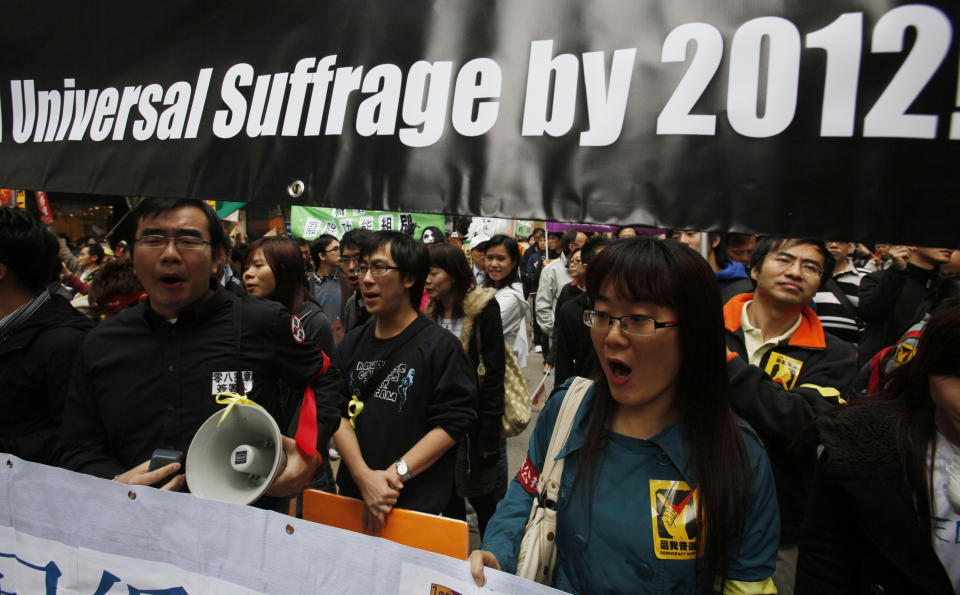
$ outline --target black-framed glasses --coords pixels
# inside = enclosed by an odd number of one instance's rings
[[[375,276],[380,276],[385,274],[389,270],[398,270],[401,268],[397,266],[391,266],[379,264],[374,265],[358,265],[354,270],[358,276],[362,277],[369,271]]]
[[[207,246],[212,246],[213,242],[204,240],[198,237],[184,235],[176,236],[154,235],[145,235],[134,240],[144,248],[154,250],[165,249],[169,242],[173,241],[176,248],[179,250],[191,251],[200,250]]]
[[[792,268],[795,262],[800,261],[800,265],[803,273],[812,276],[821,276],[823,272],[824,268],[815,262],[808,260],[803,260],[793,254],[786,252],[779,252],[772,256],[774,262],[778,268],[785,269]]]
[[[679,326],[679,321],[658,321],[651,317],[640,315],[629,315],[617,317],[612,316],[607,313],[593,310],[586,310],[583,314],[583,323],[590,328],[605,330],[609,329],[614,321],[618,321],[621,329],[624,333],[637,336],[650,336],[655,334],[657,329]]]
[[[355,256],[347,258],[342,257],[338,259],[338,262],[341,267],[348,267],[351,263],[359,265],[360,261],[360,256]]]
[[[318,251],[322,253],[327,253],[337,251],[335,252],[340,252],[341,248],[338,246],[336,247]]]

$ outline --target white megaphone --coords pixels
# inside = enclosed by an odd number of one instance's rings
[[[286,462],[281,433],[275,421],[266,410],[258,406],[237,404],[220,423],[223,409],[209,417],[197,431],[188,449],[186,464],[186,480],[191,492],[201,498],[249,505],[259,499],[283,470]]]

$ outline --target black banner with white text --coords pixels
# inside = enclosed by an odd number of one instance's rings
[[[869,0],[823,3],[761,1],[483,0],[389,3],[365,0],[297,1],[275,5],[241,0],[226,4],[176,1],[152,8],[126,2],[63,3],[42,0],[5,5],[0,45],[0,186],[59,192],[164,196],[599,223],[619,223],[958,246],[960,137],[960,99],[956,4],[914,4]]]

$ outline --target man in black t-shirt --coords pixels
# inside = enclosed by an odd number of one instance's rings
[[[348,334],[340,344],[338,360],[346,381],[340,427],[334,438],[343,460],[337,479],[341,494],[364,499],[363,527],[377,534],[394,506],[438,515],[450,500],[454,483],[454,445],[476,419],[477,378],[462,347],[454,335],[417,311],[430,265],[426,246],[399,232],[379,231],[365,249],[357,270],[364,302],[373,319]],[[387,363],[392,367],[376,388],[367,386]],[[429,328],[434,329],[418,341],[413,339]],[[356,396],[362,403],[362,412],[358,403],[349,404]]]

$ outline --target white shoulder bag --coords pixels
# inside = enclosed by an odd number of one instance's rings
[[[518,554],[516,575],[547,585],[551,584],[556,560],[557,500],[564,464],[564,459],[555,460],[569,437],[576,415],[585,394],[593,382],[587,378],[577,377],[566,392],[552,433],[537,487],[537,494],[533,501]]]

